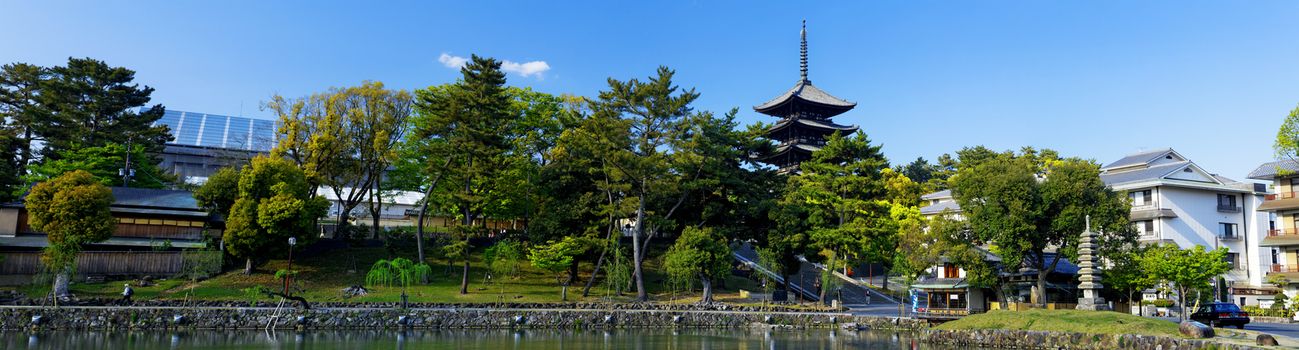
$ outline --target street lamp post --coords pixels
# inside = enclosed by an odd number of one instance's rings
[[[288,258],[288,267],[286,270],[284,281],[283,294],[288,295],[288,289],[290,281],[292,274],[292,253],[293,249],[296,244],[296,237],[290,237],[288,240],[289,249]]]

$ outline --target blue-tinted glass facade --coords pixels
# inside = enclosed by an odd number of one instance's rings
[[[227,127],[228,133],[225,142],[225,148],[240,149],[249,149],[250,145],[249,138],[251,131],[252,120],[239,120],[243,118],[231,118]]]
[[[168,126],[175,132],[175,138],[174,143],[188,145],[197,145],[198,134],[199,130],[198,126],[201,121],[202,115],[184,112],[180,112],[179,120],[177,124]]]
[[[276,121],[264,120],[251,120],[250,140],[254,149],[260,149],[269,150],[274,147],[278,140],[276,137],[277,133]]]
[[[160,125],[167,125],[170,129],[174,138],[172,144],[261,151],[269,151],[275,144],[276,121],[171,110],[167,110],[162,118],[156,122]]]
[[[200,145],[212,147],[225,147],[226,128],[231,117],[212,115],[205,115],[201,133]]]

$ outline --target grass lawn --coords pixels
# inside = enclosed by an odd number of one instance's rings
[[[532,267],[525,261],[519,263],[517,275],[512,278],[497,276],[492,283],[486,283],[481,254],[475,254],[471,260],[468,295],[459,294],[462,265],[448,266],[446,261],[429,261],[434,270],[429,285],[412,285],[407,292],[411,302],[468,303],[520,302],[526,303],[559,302],[561,289],[555,275]],[[366,286],[371,291],[368,295],[347,299],[342,296],[342,289],[355,285],[364,285],[366,273],[371,264],[378,259],[415,256],[414,251],[401,250],[394,257],[384,247],[337,250],[294,260],[293,269],[300,272],[295,281],[297,293],[314,302],[395,302],[400,300],[401,287]],[[243,275],[241,268],[195,283],[177,279],[160,279],[155,286],[134,286],[136,300],[163,299],[179,300],[188,298],[206,300],[252,301],[243,289],[258,285],[275,290],[283,289],[283,281],[274,278],[274,272],[287,267],[287,260],[271,260],[259,266],[253,275]],[[646,278],[645,283],[653,302],[684,303],[697,302],[700,298],[698,289],[691,293],[674,293],[666,289],[659,260],[652,257],[645,262]],[[591,262],[583,262],[579,278],[568,289],[569,302],[628,301],[634,298],[634,292],[618,296],[607,289],[603,279],[598,279],[587,298],[581,298],[581,291],[593,267]],[[725,288],[715,289],[715,299],[736,304],[750,304],[752,300],[739,298],[739,289],[760,292],[761,288],[753,281],[740,276],[729,276],[724,284]],[[73,283],[72,292],[81,297],[118,298],[122,289],[122,280],[97,283]],[[45,295],[49,287],[42,285],[19,288],[33,298]]]
[[[986,313],[973,315],[939,325],[934,329],[945,330],[982,329],[996,329],[1073,332],[1096,334],[1134,334],[1175,337],[1181,338],[1176,323],[1110,311],[1103,312],[1076,310],[1049,310],[1035,309],[1024,311],[991,311]]]

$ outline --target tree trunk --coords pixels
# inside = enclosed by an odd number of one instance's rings
[[[645,252],[641,249],[640,244],[641,239],[644,233],[645,208],[646,194],[643,178],[641,184],[640,198],[638,200],[638,205],[636,219],[636,228],[633,234],[633,272],[637,294],[636,301],[643,302],[648,300],[647,292],[644,285],[642,269],[642,257]]]
[[[426,215],[428,208],[428,203],[433,187],[431,186],[425,191],[424,201],[421,206],[417,221],[416,235],[417,257],[419,262],[425,262],[424,243],[424,231],[426,223],[425,222]]]
[[[779,272],[782,278],[786,296],[786,301],[788,301],[790,295],[794,295],[795,299],[801,297],[793,291],[791,287],[792,283],[790,274],[783,269]]]
[[[382,195],[381,195],[378,183],[376,182],[375,188],[372,189],[371,194],[371,199],[369,207],[372,219],[372,239],[380,239],[380,218],[382,207]]]
[[[701,274],[700,276],[701,280],[703,295],[701,299],[701,303],[707,304],[713,302],[713,290],[711,280],[710,278]]]
[[[1039,269],[1038,274],[1037,272],[1038,277],[1036,282],[1037,290],[1036,292],[1039,306],[1043,307],[1047,304],[1048,300],[1047,301],[1046,279],[1048,272],[1043,269]]]
[[[251,275],[253,272],[253,259],[250,257],[245,259],[245,263],[244,274],[247,275]]]
[[[601,253],[593,270],[592,274],[586,283],[583,290],[582,297],[589,297],[589,292],[592,287],[595,280],[600,270],[605,259],[605,254],[607,251],[607,249]]]
[[[460,294],[463,295],[467,294],[468,279],[470,267],[469,259],[467,257],[464,259],[463,268],[462,278],[460,290]]]
[[[883,277],[882,288],[885,292],[889,291],[888,287],[889,277],[889,271],[886,269],[883,274]]]
[[[1179,313],[1179,321],[1183,322],[1187,320],[1187,314],[1188,310],[1186,304],[1186,296],[1187,292],[1186,288],[1183,288],[1179,285],[1177,289],[1178,290],[1179,296],[1178,295],[1179,302],[1178,304],[1180,309]]]

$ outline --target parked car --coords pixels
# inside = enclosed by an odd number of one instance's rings
[[[1243,329],[1245,324],[1250,322],[1249,314],[1241,310],[1236,304],[1223,302],[1216,302],[1203,305],[1194,313],[1190,317],[1191,319],[1214,327],[1235,326],[1239,329]]]

